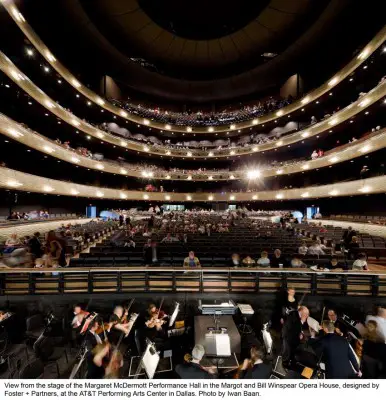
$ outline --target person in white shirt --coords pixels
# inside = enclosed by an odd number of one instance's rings
[[[257,265],[260,267],[269,267],[270,265],[270,259],[268,257],[268,253],[265,251],[264,250],[261,254],[261,256],[257,261]]]
[[[298,253],[302,255],[306,255],[308,250],[308,248],[306,244],[306,241],[302,241],[302,243],[300,247],[298,249]]]
[[[315,149],[311,155],[311,159],[314,160],[318,158],[318,154],[316,150]]]
[[[318,244],[317,242],[313,242],[313,243],[308,249],[308,254],[311,255],[322,255],[326,254],[324,252]]]
[[[359,271],[368,270],[367,262],[367,258],[366,254],[362,253],[358,254],[357,258],[354,262],[352,268],[353,271]]]
[[[366,318],[366,324],[371,320],[376,322],[377,324],[377,332],[379,340],[380,340],[386,343],[386,308],[382,307],[378,307],[377,314],[376,316],[372,315],[368,315]]]

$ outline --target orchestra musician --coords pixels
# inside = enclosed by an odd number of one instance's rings
[[[287,295],[284,300],[282,304],[281,315],[281,321],[280,319],[281,324],[284,324],[284,322],[290,313],[297,310],[298,308],[298,302],[295,296],[296,294],[295,288],[291,287],[288,287],[287,291]]]
[[[176,373],[183,379],[211,379],[215,378],[216,371],[216,367],[204,367],[200,365],[201,361],[205,354],[205,350],[203,346],[198,344],[199,345],[195,345],[192,351],[192,358],[189,362],[184,364],[180,364],[176,366]]]
[[[130,324],[127,318],[128,316],[128,310],[123,308],[122,306],[116,306],[113,311],[113,315],[111,315],[107,329],[107,332],[110,332],[111,328],[113,328],[120,331],[124,333],[126,338],[129,335],[130,331]]]
[[[97,318],[90,322],[89,329],[85,335],[85,339],[88,345],[88,348],[93,348],[97,345],[103,343],[103,341],[99,334],[96,332],[100,330],[101,325],[99,320]]]
[[[298,308],[298,310],[290,313],[284,323],[282,331],[282,361],[284,368],[288,368],[293,360],[294,358],[295,352],[304,336],[303,330],[308,329],[307,319],[309,316],[309,312],[308,307],[302,306]]]
[[[82,307],[80,304],[76,304],[74,308],[74,317],[71,323],[72,328],[76,330],[80,330],[80,328],[82,325],[86,317],[88,317],[90,313],[82,309]]]
[[[243,379],[269,379],[272,369],[270,365],[264,364],[263,360],[264,352],[262,348],[256,346],[252,346],[250,350],[251,359],[245,359],[241,367],[238,378]]]
[[[0,322],[1,322],[7,319],[9,315],[8,314],[6,311],[0,310]]]
[[[166,323],[165,318],[167,318],[167,316],[164,311],[161,310],[157,308],[155,304],[150,304],[148,308],[148,318],[146,322],[145,323],[146,327],[150,328],[154,328],[158,331],[162,331],[162,326]]]
[[[95,346],[87,355],[87,372],[86,379],[103,379],[105,375],[105,366],[110,349],[110,343],[105,342]]]
[[[327,313],[328,319],[330,322],[334,324],[335,328],[335,333],[341,336],[343,336],[347,333],[347,329],[345,325],[339,321],[338,316],[335,310],[331,309],[329,309]]]

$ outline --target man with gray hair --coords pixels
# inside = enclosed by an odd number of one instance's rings
[[[191,361],[176,366],[176,373],[183,379],[211,379],[215,377],[216,369],[215,367],[201,367],[200,363],[205,354],[205,350],[203,346],[199,344],[194,346],[192,353],[192,357]]]

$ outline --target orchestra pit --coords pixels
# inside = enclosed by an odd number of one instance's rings
[[[88,1],[0,0],[0,378],[5,379],[302,379],[302,388],[327,387],[327,379],[386,379],[386,116],[386,28],[380,1],[305,0],[236,2],[231,0],[154,2],[135,0]],[[87,383],[92,390],[144,390],[138,382]],[[184,397],[197,388],[204,397],[211,391],[187,382],[177,386]],[[153,381],[152,393],[162,398],[173,383]],[[242,392],[241,385],[223,382],[225,388]],[[266,387],[290,387],[273,380]]]

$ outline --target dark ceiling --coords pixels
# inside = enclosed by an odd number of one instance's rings
[[[384,23],[378,0],[268,0],[98,0],[26,0],[19,3],[29,22],[59,59],[74,72],[79,74],[81,80],[95,85],[104,74],[111,76],[134,93],[141,93],[153,100],[196,102],[229,101],[252,95],[257,99],[262,92],[279,86],[294,73],[305,74],[315,86],[351,59],[354,51],[371,39]]]

